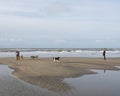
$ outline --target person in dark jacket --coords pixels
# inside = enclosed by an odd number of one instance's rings
[[[20,60],[20,53],[17,49],[16,54],[16,60]]]
[[[104,60],[106,60],[106,50],[103,51]]]

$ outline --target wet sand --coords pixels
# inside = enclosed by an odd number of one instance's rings
[[[97,74],[89,69],[93,69],[108,70],[120,70],[116,67],[114,66],[120,66],[120,58],[108,58],[107,60],[103,60],[103,58],[87,58],[69,57],[63,57],[65,58],[60,58],[60,61],[57,63],[53,62],[52,58],[43,58],[35,59],[25,58],[22,60],[20,60],[16,61],[15,58],[0,58],[0,64],[7,64],[10,68],[14,69],[13,74],[14,75],[23,80],[27,82],[31,83],[35,85],[42,86],[40,87],[46,88],[50,90],[57,91],[67,91],[71,89],[71,86],[63,82],[64,77],[65,78],[78,77],[85,75],[92,74]]]

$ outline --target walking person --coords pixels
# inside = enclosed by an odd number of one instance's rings
[[[106,52],[105,48],[103,52],[104,60],[106,60]]]
[[[20,58],[20,53],[17,49],[16,54],[16,60],[19,60]]]

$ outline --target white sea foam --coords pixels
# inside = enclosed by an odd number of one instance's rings
[[[56,56],[67,57],[102,57],[102,53],[103,51],[99,49],[73,49],[75,48],[71,49],[43,49],[37,48],[31,49],[33,48],[28,49],[24,49],[20,48],[22,49],[0,49],[0,57],[15,57],[15,51],[18,50],[21,52],[19,53],[25,57],[30,57],[32,55],[38,55],[40,57],[52,57]],[[112,49],[110,49],[106,51],[106,56],[111,57],[120,57],[120,48],[119,50],[117,49],[118,50]]]

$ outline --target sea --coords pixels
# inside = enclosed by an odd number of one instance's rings
[[[82,57],[97,58],[103,58],[103,54],[102,56],[104,48],[0,48],[0,57],[15,57],[16,55],[15,53],[17,50],[21,52],[19,53],[24,56],[23,57],[37,56],[42,58],[42,57],[44,58],[48,57],[46,58],[51,57],[59,57],[57,56],[62,57]],[[115,58],[118,57],[119,59],[120,55],[120,48],[106,48],[106,56],[109,57]]]

